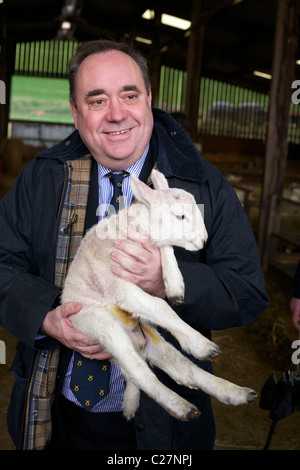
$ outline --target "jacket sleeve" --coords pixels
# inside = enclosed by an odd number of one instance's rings
[[[31,171],[32,165],[28,166],[20,174],[16,182],[9,192],[0,200],[0,281],[1,285],[0,298],[0,322],[5,329],[31,347],[34,347],[36,336],[45,316],[49,310],[59,292],[58,288],[46,276],[42,276],[37,266],[35,248],[35,241],[33,235],[34,225],[39,225],[39,214],[33,212],[39,196],[35,192],[35,188]],[[41,231],[39,243],[46,243],[46,239],[43,240],[43,235]],[[44,201],[39,201],[40,207]]]
[[[215,196],[203,197],[205,221],[208,232],[208,241],[199,261],[192,261],[188,259],[186,254],[179,257],[179,266],[184,277],[186,289],[185,302],[177,311],[183,319],[201,329],[217,330],[249,324],[255,320],[269,304],[269,299],[265,289],[265,284],[258,251],[252,228],[239,200],[229,184],[221,179],[221,184],[213,189]]]

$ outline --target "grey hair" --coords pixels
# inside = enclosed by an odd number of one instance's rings
[[[74,56],[70,59],[68,70],[68,76],[70,91],[70,98],[76,107],[76,79],[79,68],[84,59],[93,54],[97,54],[104,53],[109,51],[116,50],[124,53],[131,57],[137,64],[141,71],[148,96],[150,92],[151,86],[147,63],[145,58],[140,53],[140,52],[133,48],[128,44],[124,42],[119,42],[111,40],[94,40],[82,44],[77,49]]]

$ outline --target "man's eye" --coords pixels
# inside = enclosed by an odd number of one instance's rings
[[[137,95],[135,94],[131,94],[126,96],[126,100],[131,101],[135,100],[137,97]]]
[[[104,101],[103,99],[96,99],[98,100],[94,100],[90,102],[90,106],[94,108],[96,108],[103,105]]]

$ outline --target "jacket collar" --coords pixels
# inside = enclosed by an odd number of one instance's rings
[[[48,149],[43,151],[36,154],[36,157],[43,158],[50,158],[57,159],[63,161],[71,160],[81,158],[86,155],[90,154],[90,152],[81,139],[79,134],[77,130],[76,130],[59,143]]]
[[[151,145],[156,147],[157,155],[157,168],[164,173],[166,177],[175,177],[180,179],[198,182],[204,182],[207,178],[206,171],[202,158],[188,136],[177,122],[167,113],[157,108],[153,108],[154,124],[153,132],[151,140]],[[62,161],[77,159],[91,153],[81,139],[76,129],[72,134],[56,145],[42,152],[39,152],[36,156],[40,158],[53,158]]]
[[[154,126],[152,140],[156,140],[158,158],[157,163],[158,169],[164,173],[166,177],[175,177],[180,179],[198,182],[204,182],[207,178],[206,170],[203,159],[193,144],[189,137],[179,124],[167,113],[159,109],[153,108],[154,122]]]

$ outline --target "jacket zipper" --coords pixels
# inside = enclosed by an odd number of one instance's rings
[[[61,198],[60,201],[57,215],[55,224],[54,239],[57,240],[57,230],[59,223],[59,218],[60,220],[62,206],[65,198],[65,194],[67,185],[68,176],[67,167],[66,163],[64,163],[64,181]]]
[[[69,223],[66,228],[65,226],[64,232],[66,233],[69,231],[70,231],[69,236],[68,253],[67,258],[66,271],[67,273],[70,265],[70,259],[72,242],[73,234],[74,223],[77,221],[78,217],[78,215],[74,212],[73,212],[70,219]]]

